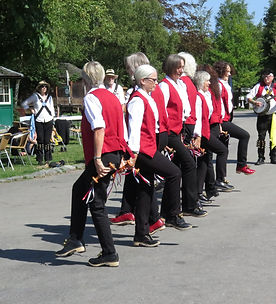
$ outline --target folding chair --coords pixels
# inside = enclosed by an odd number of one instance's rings
[[[6,149],[8,145],[8,143],[11,137],[11,133],[5,133],[0,135],[0,163],[3,170],[5,171],[5,169],[3,163],[1,159],[1,155],[4,154],[6,155],[8,162],[8,163],[11,167],[13,171],[14,169],[14,168],[11,161],[8,153]]]
[[[66,145],[64,143],[62,138],[58,133],[55,127],[54,126],[52,133],[52,135],[51,140],[50,140],[53,147],[54,149],[54,147],[59,145],[60,143],[63,147],[63,151],[67,151]]]
[[[32,165],[30,158],[27,152],[26,147],[28,141],[28,137],[30,132],[28,131],[29,132],[25,132],[17,134],[12,137],[11,142],[9,146],[10,151],[10,155],[12,155],[11,151],[14,150],[20,158],[23,165],[25,165],[21,152],[24,151],[28,158],[30,165]],[[16,139],[19,139],[19,144],[17,145],[13,144]]]

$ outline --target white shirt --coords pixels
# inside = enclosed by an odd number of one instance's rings
[[[138,90],[138,86],[136,84],[134,88],[132,87],[128,89],[125,95],[125,102],[126,104],[129,100],[131,93],[132,95],[133,90],[136,90],[134,91]]]
[[[125,98],[124,92],[122,86],[118,84],[117,89],[115,95],[114,93],[114,91],[116,87],[116,83],[113,83],[113,84],[111,88],[107,86],[106,85],[106,89],[110,91],[112,93],[118,98],[121,104],[121,105],[126,103]]]
[[[87,94],[84,98],[84,112],[87,119],[91,126],[92,131],[97,128],[105,128],[106,126],[105,122],[102,115],[102,106],[99,100],[95,95],[91,94],[90,93],[99,88],[93,88],[87,93]],[[124,137],[126,141],[127,139],[127,130],[124,118],[122,113],[123,124],[124,130]],[[98,87],[101,88],[105,88],[103,84]]]
[[[231,113],[233,109],[233,105],[232,101],[233,97],[231,86],[229,85],[228,81],[222,80],[224,79],[219,79],[221,83],[220,84],[219,82],[220,90],[220,94],[222,91],[222,87],[221,82],[224,86],[228,94],[228,102],[227,100],[228,109],[229,113]],[[222,112],[222,118],[224,118],[225,114],[225,107],[221,98]]]
[[[127,109],[129,116],[128,120],[129,128],[128,145],[132,151],[140,151],[140,144],[141,128],[143,120],[144,114],[145,109],[143,100],[137,96],[133,98],[128,104]],[[158,121],[159,119],[158,110],[155,102],[148,93],[139,87],[138,92],[140,93],[146,98],[154,114],[155,120],[155,132],[159,134],[159,128]]]
[[[196,116],[197,118],[194,130],[194,136],[196,136],[196,135],[201,137],[202,135],[202,99],[197,94],[196,105]],[[209,116],[208,118],[209,120],[213,112],[213,108],[211,96],[211,93],[208,91],[205,92],[201,90],[199,90],[199,94],[200,92],[205,98],[209,111]]]
[[[43,106],[44,102],[45,104],[52,114],[50,115],[48,111],[44,108],[36,119],[37,122],[43,122],[43,123],[51,121],[55,115],[54,103],[53,102],[52,96],[49,96],[49,97],[46,103],[45,102],[48,96],[48,95],[41,96],[38,92],[34,93],[28,98],[22,102],[22,106],[24,109],[28,109],[30,105],[33,105],[35,114],[36,116],[37,114]],[[43,103],[40,101],[39,96],[43,101]]]
[[[187,93],[187,88],[185,83],[179,79],[178,78],[177,82],[173,81],[169,76],[166,76],[166,78],[174,87],[178,93],[180,98],[182,102],[183,108],[182,120],[183,122],[190,116],[191,110],[191,109]],[[170,96],[169,85],[165,82],[163,81],[159,83],[159,84],[164,96],[165,106],[167,109],[168,102],[170,98]]]

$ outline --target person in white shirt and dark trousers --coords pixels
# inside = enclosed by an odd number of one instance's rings
[[[53,126],[53,120],[55,115],[55,111],[52,96],[49,95],[50,87],[49,83],[44,81],[40,81],[36,88],[36,92],[34,93],[28,98],[22,102],[22,106],[25,110],[32,106],[33,106],[32,112],[35,116],[35,125],[37,136],[36,158],[39,165],[42,165],[44,160],[47,166],[50,160],[52,160],[52,156],[50,142]]]

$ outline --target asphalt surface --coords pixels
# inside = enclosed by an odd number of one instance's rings
[[[187,221],[193,224],[193,229],[186,231],[178,231],[172,228],[167,228],[153,237],[160,238],[161,244],[156,248],[137,248],[132,246],[134,226],[111,226],[116,247],[120,257],[120,266],[116,268],[93,268],[87,265],[88,258],[97,256],[100,249],[92,222],[89,215],[85,236],[87,251],[82,254],[75,254],[67,258],[56,258],[54,253],[61,248],[64,239],[68,234],[70,219],[70,206],[71,186],[80,174],[80,170],[45,177],[0,184],[0,304],[21,304],[40,303],[44,304],[73,303],[137,303],[234,304],[256,304],[276,304],[276,174],[276,166],[269,163],[268,150],[266,154],[266,165],[254,166],[256,159],[256,116],[250,111],[236,112],[233,122],[248,130],[251,135],[248,153],[248,162],[257,172],[251,176],[235,174],[236,160],[237,140],[231,138],[228,165],[228,178],[236,188],[232,193],[223,193],[207,208],[209,215],[204,218],[185,217]],[[107,204],[108,212],[112,218],[119,210],[123,187],[119,184],[113,187]]]

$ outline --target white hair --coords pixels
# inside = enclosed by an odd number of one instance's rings
[[[82,76],[87,85],[91,87],[98,87],[103,83],[105,76],[105,72],[103,67],[99,62],[95,61],[90,61],[92,62],[87,62],[83,67],[82,72]]]
[[[196,86],[198,90],[203,89],[204,83],[209,80],[210,80],[211,77],[209,73],[205,71],[199,71],[195,73],[194,79],[193,79]]]
[[[148,77],[153,73],[156,72],[156,69],[150,65],[146,64],[142,65],[140,65],[135,71],[134,75],[135,79],[137,85],[140,86],[141,79],[144,79]]]
[[[150,63],[149,60],[145,54],[141,52],[137,52],[130,55],[125,58],[125,65],[126,69],[130,76],[133,76],[136,69],[141,65],[148,64]]]
[[[190,54],[185,52],[181,52],[177,54],[182,57],[184,59],[185,63],[184,69],[183,70],[186,75],[193,79],[197,68],[197,64],[194,57]]]

